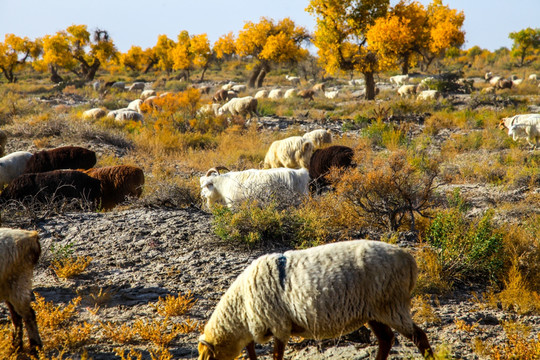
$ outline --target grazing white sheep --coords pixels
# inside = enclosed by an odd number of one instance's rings
[[[286,75],[286,79],[292,83],[293,85],[298,86],[300,85],[300,81],[301,81],[300,77]]]
[[[42,347],[42,342],[39,333],[35,313],[31,306],[32,296],[32,286],[33,270],[39,259],[41,250],[37,231],[32,231],[4,228],[0,228],[0,300],[5,301],[8,307],[14,327],[12,343],[17,350],[23,350],[23,321],[28,335],[32,354],[36,355],[37,349]]]
[[[409,75],[396,75],[389,78],[391,84],[395,84],[395,85],[399,86],[403,85],[408,82],[409,78]]]
[[[499,76],[495,76],[493,77],[492,77],[488,80],[490,84],[490,85],[495,86],[498,84],[499,80],[501,80],[501,77]]]
[[[272,89],[269,93],[268,98],[273,100],[278,99],[283,97],[283,90],[281,89]]]
[[[258,100],[251,96],[247,96],[240,98],[234,98],[230,100],[225,104],[218,109],[218,115],[222,115],[228,112],[234,116],[242,116],[247,117],[248,114],[252,118],[254,114],[259,118],[259,114],[257,111]]]
[[[7,138],[7,134],[4,131],[0,130],[0,156],[3,156],[5,151],[5,146],[7,142],[8,136]]]
[[[252,262],[237,278],[221,298],[199,339],[199,360],[232,360],[246,347],[250,359],[256,359],[254,344],[267,342],[274,337],[274,359],[282,359],[288,339],[293,336],[311,339],[322,339],[335,338],[352,332],[367,322],[377,337],[379,344],[377,360],[387,359],[394,340],[393,328],[415,344],[423,356],[433,359],[433,353],[426,334],[413,321],[411,314],[411,295],[416,283],[418,270],[415,260],[406,250],[380,241],[354,240],[323,245],[303,250],[296,250],[264,255]]]
[[[314,150],[314,144],[309,140],[300,136],[294,136],[283,139],[274,141],[270,146],[264,160],[264,168],[278,168],[282,167],[291,168],[309,168],[309,164],[311,156]]]
[[[536,114],[520,114],[512,116],[513,117],[502,118],[499,124],[499,129],[510,129],[512,125],[522,124],[529,125],[535,125],[540,126],[540,114]]]
[[[227,91],[232,90],[232,86],[233,87],[235,83],[234,82],[230,82],[226,84],[221,87],[221,89]]]
[[[128,104],[127,109],[133,110],[139,113],[143,113],[141,111],[141,105],[143,104],[143,100],[139,99],[137,99],[132,101]]]
[[[237,84],[239,85],[233,85],[230,90],[231,90],[237,93],[244,92],[247,90],[247,86],[242,84]]]
[[[140,121],[142,122],[144,118],[142,114],[134,110],[126,108],[111,111],[107,114],[107,118],[113,118],[117,121],[125,121],[127,120]]]
[[[0,189],[11,182],[15,178],[24,173],[28,160],[32,157],[32,153],[24,151],[19,151],[7,155],[1,158],[0,159]]]
[[[405,97],[414,96],[416,93],[417,89],[417,85],[401,85],[397,91],[400,96],[401,97]]]
[[[157,95],[156,91],[152,89],[148,89],[150,90],[143,90],[140,95],[140,99],[144,101],[150,97],[155,96]]]
[[[512,81],[512,85],[514,86],[518,86],[522,84],[523,80],[524,79],[513,79]]]
[[[425,90],[421,92],[420,92],[417,97],[417,100],[436,100],[441,97],[441,93],[437,90]]]
[[[254,97],[256,99],[264,98],[267,98],[269,94],[269,91],[267,90],[258,90]]]
[[[305,169],[289,169],[285,168],[261,170],[262,169],[249,169],[249,170],[219,174],[218,168],[210,168],[205,176],[200,177],[201,195],[207,202],[207,206],[211,208],[218,203],[223,203],[232,208],[237,205],[248,199],[268,194],[269,191],[289,191],[293,194],[308,195],[309,172]]]
[[[520,123],[522,124],[517,124],[511,125],[508,131],[508,135],[513,137],[514,142],[515,141],[521,138],[525,138],[529,144],[533,149],[537,148],[540,144],[540,125],[530,124],[526,124]]]
[[[143,82],[135,82],[127,89],[130,91],[140,90],[144,90],[145,88],[145,83]]]
[[[94,108],[84,111],[82,114],[82,118],[85,119],[99,119],[107,115],[107,111],[101,108]]]
[[[339,90],[334,90],[332,91],[325,91],[324,93],[325,97],[329,99],[333,99],[337,98],[339,94]]]
[[[537,74],[530,74],[528,78],[529,81],[534,81],[534,82],[538,81],[538,79]]]
[[[216,116],[220,115],[218,111],[221,106],[220,104],[211,103],[213,104],[205,104],[196,112],[200,115],[206,115],[211,114]]]
[[[320,147],[324,144],[328,144],[332,143],[332,135],[330,131],[329,130],[321,129],[317,129],[303,135],[303,138],[308,140],[312,142],[316,148]]]
[[[290,89],[286,90],[283,97],[286,99],[295,97],[297,94],[297,93],[296,89]]]
[[[118,90],[124,91],[125,89],[125,82],[121,81],[117,81],[119,82],[114,82],[111,86],[111,88],[120,89]]]

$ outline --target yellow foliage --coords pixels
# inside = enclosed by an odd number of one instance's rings
[[[221,59],[228,55],[234,54],[236,52],[234,34],[230,32],[222,36],[217,40],[214,44],[213,50],[216,56],[216,58]]]
[[[52,261],[51,263],[51,267],[57,276],[61,278],[69,278],[81,274],[88,266],[92,260],[92,257],[88,256],[78,256],[76,257],[68,257]]]
[[[137,320],[133,325],[134,330],[143,340],[150,341],[158,347],[166,347],[178,334],[185,333],[183,324],[172,324],[167,316],[164,320],[160,320],[149,321]]]
[[[100,322],[101,327],[103,331],[105,337],[117,343],[122,344],[126,344],[132,341],[135,334],[134,330],[132,326],[125,323],[119,325],[116,323],[107,322],[105,323]]]
[[[167,295],[164,299],[159,296],[158,302],[154,304],[151,304],[161,316],[180,316],[184,314],[188,311],[195,305],[196,301],[193,297],[192,291],[188,291],[185,295],[179,295],[175,297],[171,295]]]
[[[34,292],[36,299],[32,305],[36,313],[38,325],[40,329],[49,329],[52,331],[56,330],[67,323],[75,314],[76,308],[81,301],[81,297],[77,297],[72,300],[70,304],[66,305],[61,305],[55,306],[52,301],[46,303],[44,298],[38,294]]]
[[[506,343],[493,345],[490,352],[490,358],[497,360],[509,360],[513,359],[528,360],[536,360],[540,358],[540,334],[535,338],[530,339],[530,328],[526,325],[513,322],[503,322],[503,328],[507,337]]]

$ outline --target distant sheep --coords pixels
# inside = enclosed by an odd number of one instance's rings
[[[34,173],[45,172],[60,169],[88,169],[94,166],[97,160],[95,152],[81,147],[71,146],[66,146],[53,149],[40,151],[34,154],[28,161],[24,173]]]
[[[538,77],[537,74],[530,74],[528,78],[529,81],[537,82],[538,81]]]
[[[119,82],[114,82],[111,86],[111,88],[114,88],[123,91],[125,91],[125,82],[121,81],[117,81]]]
[[[320,147],[324,144],[330,144],[332,141],[332,135],[330,131],[329,130],[321,129],[317,129],[312,131],[311,131],[303,135],[303,138],[308,140],[312,142],[316,148]]]
[[[499,124],[499,129],[510,129],[512,125],[522,124],[529,125],[535,125],[540,126],[540,114],[536,114],[520,114],[512,116],[513,117],[502,118]]]
[[[258,90],[254,97],[256,99],[264,98],[267,98],[269,94],[269,91],[267,90]]]
[[[269,194],[274,191],[281,192],[285,190],[297,195],[307,195],[308,191],[309,175],[307,169],[289,169],[285,168],[261,170],[262,169],[251,169],[243,171],[229,172],[221,175],[217,169],[222,167],[209,169],[205,176],[200,177],[201,194],[202,198],[206,200],[209,209],[220,202],[232,208],[246,200]]]
[[[353,166],[353,162],[354,152],[352,148],[345,146],[336,145],[321,149],[316,149],[310,160],[309,173],[312,180],[311,188],[318,193],[319,193],[322,188],[330,184],[327,178],[327,176],[331,168],[348,168]]]
[[[32,153],[24,151],[18,151],[20,152],[15,152],[0,158],[0,190],[6,185],[10,183],[14,179],[20,175],[24,173],[28,160],[32,157]]]
[[[268,98],[271,99],[275,100],[283,97],[283,90],[281,89],[272,89],[269,93]]]
[[[306,89],[308,90],[301,90],[297,93],[298,97],[305,99],[310,99],[312,102],[314,99],[315,91],[311,89]]]
[[[145,89],[145,83],[143,82],[134,82],[128,89],[128,91],[143,90]]]
[[[243,92],[247,90],[247,86],[242,84],[236,84],[238,85],[233,85],[230,90],[235,91],[237,93]]]
[[[325,87],[326,87],[324,83],[318,83],[314,85],[313,84],[312,90],[316,92],[321,91],[319,92],[323,92],[325,91]]]
[[[311,141],[300,136],[296,136],[274,141],[270,146],[264,160],[264,168],[277,168],[281,167],[292,168],[309,168],[309,162],[314,149],[314,145]]]
[[[285,98],[283,99],[287,99],[295,97],[297,94],[297,93],[296,89],[290,89],[286,90],[283,97]]]
[[[152,96],[156,96],[156,91],[152,89],[148,89],[150,90],[143,90],[140,95],[140,99],[144,101],[150,97]]]
[[[7,135],[4,131],[0,130],[0,156],[3,156],[5,151],[5,146],[7,142]]]
[[[293,85],[298,86],[300,85],[300,77],[286,75],[286,79],[292,83]]]
[[[105,110],[101,108],[95,108],[84,111],[82,114],[82,118],[85,119],[99,119],[106,116],[107,114],[106,110]]]
[[[498,83],[501,78],[500,76],[495,76],[493,77],[492,77],[488,80],[491,86],[495,86],[496,87]]]
[[[8,307],[14,327],[12,342],[13,346],[19,351],[23,349],[23,321],[28,335],[31,351],[34,356],[42,346],[42,341],[39,335],[35,312],[30,305],[33,297],[32,287],[33,270],[38,262],[41,252],[38,234],[36,231],[32,231],[4,228],[0,228],[0,300],[5,301]]]
[[[390,83],[399,86],[403,85],[407,83],[409,79],[409,75],[397,75],[389,78]]]
[[[522,84],[523,80],[524,79],[513,79],[512,81],[511,79],[512,85],[513,86],[518,86]]]
[[[212,98],[213,102],[222,102],[230,100],[237,97],[237,93],[231,90],[225,90],[221,89],[216,92]]]
[[[433,359],[433,353],[426,334],[413,321],[411,314],[411,295],[416,283],[418,270],[413,256],[399,247],[380,241],[357,240],[333,243],[302,250],[296,250],[264,255],[252,262],[237,278],[221,298],[205,327],[198,344],[199,360],[221,359],[225,360],[234,359],[246,346],[250,359],[256,359],[254,343],[265,343],[274,337],[274,359],[283,359],[285,346],[292,335],[308,339],[324,339],[340,337],[357,329],[367,322],[378,339],[379,347],[376,359],[381,360],[387,359],[394,341],[393,328],[414,343],[424,357]]]
[[[513,84],[514,83],[510,80],[506,79],[499,79],[499,81],[497,82],[495,87],[499,89],[508,89],[512,88]]]
[[[423,101],[431,100],[435,100],[439,99],[442,95],[441,94],[438,90],[425,90],[421,92],[420,92],[417,97],[417,100],[425,100]]]
[[[232,90],[232,88],[234,85],[234,83],[232,82],[230,82],[226,84],[221,87],[221,89],[227,91]]]
[[[139,113],[143,113],[141,111],[141,105],[143,104],[143,100],[141,99],[137,99],[132,101],[128,104],[127,109],[133,110]]]
[[[113,118],[117,121],[125,121],[129,120],[142,122],[144,120],[144,116],[139,112],[135,110],[126,108],[122,108],[122,109],[115,110],[108,113],[107,116],[109,118]]]
[[[540,144],[540,125],[528,124],[515,124],[510,127],[508,131],[508,135],[513,137],[514,142],[515,141],[521,138],[525,138],[529,144],[533,149],[537,148]]]
[[[11,182],[3,191],[0,195],[0,202],[2,203],[10,200],[27,201],[48,202],[52,200],[73,199],[84,199],[95,204],[97,200],[101,197],[100,181],[89,176],[79,171],[71,170],[55,170],[49,172],[22,174]]]
[[[339,90],[335,90],[331,91],[326,91],[324,92],[324,96],[329,99],[336,99],[339,94]]]
[[[401,98],[405,97],[413,96],[416,94],[417,86],[418,85],[401,85],[397,91]]]
[[[217,116],[219,115],[218,111],[221,106],[222,105],[218,104],[212,103],[214,104],[206,104],[202,105],[200,109],[197,112],[198,115],[209,115],[209,114]]]
[[[100,168],[94,168],[83,171],[88,175],[100,181],[101,187],[101,193],[100,204],[103,209],[108,210],[125,201],[129,197],[139,198],[142,193],[145,180],[143,170],[137,167],[126,165],[119,165]]]
[[[258,103],[257,99],[256,99],[251,96],[247,96],[245,97],[232,99],[218,109],[218,114],[222,115],[228,112],[234,116],[240,116],[247,117],[248,114],[252,118],[254,114],[259,118],[260,116],[257,110]]]

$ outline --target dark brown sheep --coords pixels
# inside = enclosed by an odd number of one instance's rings
[[[69,199],[85,199],[91,202],[96,202],[101,196],[101,186],[100,181],[85,174],[79,171],[71,170],[55,170],[49,172],[26,174],[21,175],[13,180],[3,191],[0,195],[0,202],[5,202],[11,200],[27,201],[48,202],[52,200]]]
[[[332,167],[343,168],[348,168],[353,166],[354,151],[350,147],[337,145],[321,149],[316,150],[311,157],[309,169],[309,174],[312,181],[310,185],[311,190],[317,193],[321,193],[321,188],[330,184],[326,177]]]
[[[126,165],[113,166],[100,168],[95,168],[84,171],[85,173],[101,182],[101,208],[108,210],[125,201],[127,196],[136,197],[140,197],[142,193],[145,180],[143,170],[137,167]]]
[[[495,87],[498,89],[508,89],[512,88],[513,83],[511,80],[505,79],[500,79],[497,83]]]
[[[46,150],[35,153],[29,160],[26,166],[24,173],[38,173],[61,169],[88,169],[93,167],[96,163],[96,156],[95,152],[81,147],[69,146]]]
[[[228,92],[227,90],[219,89],[214,95],[212,99],[215,102],[221,102],[228,101]]]

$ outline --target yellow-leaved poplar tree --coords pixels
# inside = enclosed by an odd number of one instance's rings
[[[240,56],[251,56],[257,61],[255,65],[248,81],[248,87],[258,87],[262,86],[264,80],[272,64],[277,64],[291,62],[297,62],[303,59],[308,55],[308,51],[301,47],[302,43],[310,38],[309,33],[305,28],[298,26],[289,18],[285,18],[276,23],[272,19],[263,17],[259,23],[246,22],[243,28],[239,33],[235,43],[236,53]]]
[[[229,32],[229,33],[222,36],[215,42],[213,48],[213,52],[215,55],[216,59],[227,59],[231,56],[236,53],[235,38],[233,32]]]
[[[42,54],[42,44],[40,38],[33,41],[26,37],[22,38],[13,34],[6,34],[4,42],[0,42],[0,69],[4,75],[8,82],[12,83],[16,82],[15,72],[22,69],[26,65],[26,61],[31,58],[36,59]]]
[[[155,55],[157,59],[157,67],[160,69],[165,71],[169,73],[173,70],[174,62],[171,55],[171,51],[176,45],[176,43],[165,35],[159,35],[157,42],[153,49]]]
[[[73,25],[64,30],[60,31],[53,35],[48,35],[43,38],[43,61],[44,65],[48,66],[53,74],[53,82],[60,77],[57,73],[58,68],[62,68],[67,71],[74,73],[80,78],[86,80],[93,80],[97,71],[101,65],[118,56],[118,53],[114,44],[107,31],[103,30],[97,29],[91,34],[87,29],[87,25]]]
[[[342,71],[359,71],[364,75],[366,86],[366,99],[375,99],[375,87],[374,74],[379,71],[379,63],[376,53],[369,49],[366,37],[367,30],[377,19],[386,15],[389,5],[389,0],[340,0],[336,1],[318,0],[311,0],[306,10],[316,16],[316,27],[313,42],[318,49],[319,60],[326,72],[332,74]]]
[[[154,52],[153,48],[148,48],[144,50],[139,46],[132,46],[128,51],[120,56],[120,61],[122,66],[136,72],[148,73],[152,67],[158,63],[158,59]]]
[[[206,34],[194,35],[190,35],[186,30],[180,32],[175,46],[170,51],[170,56],[173,62],[173,70],[181,70],[184,72],[186,80],[189,80],[190,72],[195,68],[199,68],[203,69],[201,80],[203,80],[212,55],[209,42]]]

